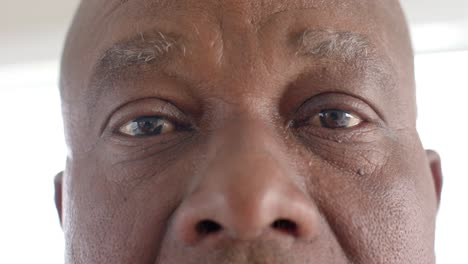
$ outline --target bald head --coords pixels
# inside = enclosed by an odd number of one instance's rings
[[[423,150],[415,126],[416,112],[414,93],[413,56],[406,23],[398,1],[312,1],[190,1],[103,0],[82,2],[69,33],[62,61],[61,92],[69,153],[65,173],[57,178],[58,205],[66,238],[66,260],[70,263],[434,263],[434,225],[441,179],[436,154]]]

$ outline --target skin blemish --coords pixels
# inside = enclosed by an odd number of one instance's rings
[[[364,170],[362,169],[358,169],[357,174],[360,176],[364,176],[365,174]]]

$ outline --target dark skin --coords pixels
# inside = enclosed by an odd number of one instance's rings
[[[125,1],[83,1],[70,31],[63,57],[61,91],[67,142],[69,149],[66,170],[56,178],[56,201],[66,239],[66,263],[434,263],[434,229],[442,182],[439,158],[435,152],[424,150],[417,135],[412,51],[404,18],[397,1],[318,1],[249,1],[245,0],[202,1],[196,0],[166,1],[133,0]]]

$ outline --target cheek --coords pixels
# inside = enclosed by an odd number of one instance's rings
[[[71,258],[79,257],[82,263],[148,263],[155,259],[171,214],[181,200],[185,187],[183,179],[191,169],[186,166],[188,158],[174,161],[170,167],[161,167],[161,157],[155,156],[134,160],[113,159],[110,153],[91,154],[84,158],[76,159],[68,163],[65,187],[66,193],[64,200],[65,205],[64,228],[67,240],[67,251]]]
[[[422,260],[416,263],[431,263],[434,255],[433,251],[435,208],[435,201],[430,190],[430,179],[424,157],[424,153],[421,146],[410,142],[416,142],[410,139],[405,146],[401,146],[405,141],[401,140],[397,143],[388,140],[370,145],[356,145],[339,151],[334,155],[324,147],[318,155],[326,162],[308,168],[309,190],[337,239],[348,255],[358,263],[412,263],[416,260]],[[311,174],[314,170],[321,170],[320,174]]]

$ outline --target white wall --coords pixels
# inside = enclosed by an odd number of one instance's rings
[[[0,263],[45,263],[56,264],[63,263],[63,241],[58,219],[54,208],[53,197],[53,176],[63,168],[66,155],[61,119],[60,104],[57,87],[57,70],[58,64],[53,62],[0,67],[0,203]]]
[[[79,2],[78,0],[42,0],[38,1],[26,0],[0,0],[0,65],[5,64],[12,64],[25,63],[33,61],[42,61],[55,60],[60,56],[64,37],[72,18],[72,15]]]
[[[419,114],[418,121],[418,128],[423,144],[427,148],[437,150],[441,156],[444,176],[444,183],[436,233],[436,250],[438,263],[468,263],[468,253],[465,240],[468,235],[468,212],[467,208],[468,196],[468,169],[465,162],[468,162],[468,125],[467,118],[468,78],[466,78],[468,66],[468,50],[460,52],[417,55],[416,60],[417,97]]]
[[[54,60],[58,58],[62,49],[63,40],[74,11],[78,4],[79,0],[43,0],[39,1],[25,0],[0,0],[0,64],[23,63],[32,61],[49,60]],[[415,48],[418,53],[445,50],[459,50],[468,49],[468,0],[401,0],[408,15],[414,37]]]

